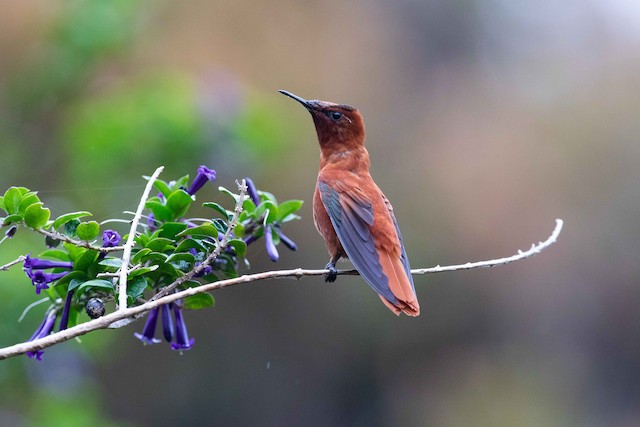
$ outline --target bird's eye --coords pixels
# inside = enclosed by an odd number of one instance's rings
[[[334,111],[330,113],[331,118],[335,121],[337,121],[341,119],[342,117],[342,113],[335,111]]]

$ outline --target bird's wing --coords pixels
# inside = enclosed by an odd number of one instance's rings
[[[382,195],[384,202],[393,221],[396,230],[400,245],[401,253],[400,260],[402,264],[407,277],[408,277],[414,296],[415,294],[415,289],[414,285],[413,278],[407,255],[405,249],[401,232],[394,214],[393,213],[393,208],[391,204],[386,197],[387,196]]]
[[[374,222],[374,211],[372,202],[358,186],[347,185],[341,180],[324,180],[318,179],[318,187],[322,201],[342,245],[347,255],[357,269],[371,287],[382,297],[394,305],[399,303],[389,286],[389,281],[383,270],[376,245],[369,228]]]

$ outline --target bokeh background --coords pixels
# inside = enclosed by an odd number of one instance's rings
[[[640,16],[637,0],[511,0],[230,1],[32,0],[4,2],[0,16],[0,188],[20,184],[36,190],[55,214],[88,208],[99,221],[135,208],[147,175],[162,163],[166,180],[193,172],[200,163],[216,168],[221,185],[232,187],[234,179],[249,176],[280,199],[305,198],[302,220],[287,228],[300,250],[282,251],[279,263],[270,263],[261,244],[251,248],[252,271],[292,267],[320,268],[328,261],[325,249],[313,226],[310,207],[319,153],[311,120],[302,107],[275,92],[285,88],[302,96],[356,105],[365,117],[374,176],[394,204],[413,268],[504,257],[547,237],[558,217],[567,222],[557,245],[531,259],[499,268],[415,277],[423,314],[418,319],[395,318],[359,277],[343,277],[330,286],[319,278],[266,282],[220,290],[215,309],[187,313],[188,328],[197,341],[193,349],[181,356],[164,345],[144,348],[133,336],[143,322],[115,331],[103,331],[48,349],[41,364],[24,356],[0,362],[0,426],[270,425],[547,426],[640,426]],[[20,313],[35,297],[20,268],[0,273],[0,346],[26,340],[40,321],[45,308],[39,305],[18,324]],[[0,246],[0,263],[43,247],[41,239],[23,232]],[[225,200],[212,185],[202,193],[218,201]]]

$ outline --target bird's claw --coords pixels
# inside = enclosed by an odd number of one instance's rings
[[[326,273],[324,277],[325,277],[325,282],[330,282],[328,283],[334,282],[337,278],[337,270],[335,267],[335,265],[330,262],[325,267],[325,269],[329,270],[329,273]]]

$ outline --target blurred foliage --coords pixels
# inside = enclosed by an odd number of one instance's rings
[[[60,103],[65,99],[77,95],[100,61],[108,57],[121,54],[131,41],[138,28],[137,24],[144,1],[122,0],[107,1],[91,0],[75,0],[68,2],[63,2],[57,15],[57,19],[48,32],[48,36],[32,57],[16,71],[9,85],[9,96],[15,110],[27,116]]]

